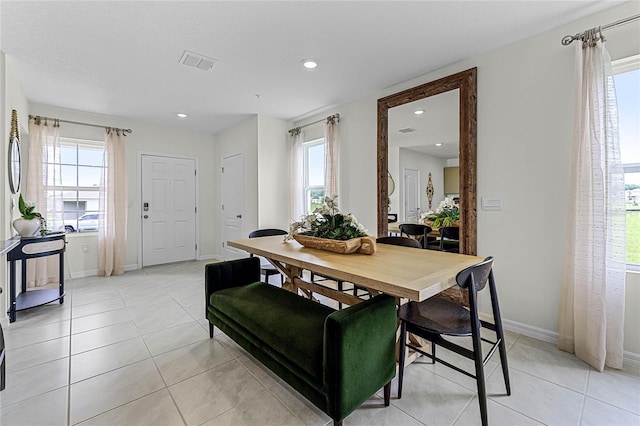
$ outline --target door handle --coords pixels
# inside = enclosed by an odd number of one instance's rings
[[[144,219],[148,219],[148,215],[144,215],[143,217]]]
[[[240,218],[239,219],[243,217],[241,216],[243,215],[240,214],[236,215],[236,218]]]

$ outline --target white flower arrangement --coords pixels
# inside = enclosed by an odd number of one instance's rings
[[[353,238],[367,236],[367,231],[354,215],[350,214],[343,214],[339,212],[336,196],[331,197],[326,196],[322,207],[315,209],[313,213],[304,217],[299,221],[292,222],[289,229],[289,234],[285,235],[285,240],[291,240],[296,233],[305,235],[336,240],[347,240]]]

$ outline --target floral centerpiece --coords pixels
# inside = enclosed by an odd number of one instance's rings
[[[16,219],[13,223],[13,225],[16,230],[22,237],[34,236],[39,229],[43,235],[46,231],[46,220],[39,212],[35,211],[35,204],[24,200],[21,193],[19,197],[18,208],[22,218]]]
[[[435,228],[455,226],[459,222],[460,216],[459,205],[455,203],[448,196],[442,201],[441,201],[438,207],[435,211],[431,211],[421,214],[422,221],[430,221]]]
[[[343,253],[348,253],[359,251],[371,255],[375,250],[375,240],[367,235],[367,231],[354,215],[340,213],[336,201],[337,196],[331,197],[326,196],[322,207],[317,208],[312,214],[303,217],[301,221],[291,223],[289,233],[284,240],[294,239],[304,246],[323,249]]]

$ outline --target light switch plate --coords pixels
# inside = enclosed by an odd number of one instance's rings
[[[481,201],[481,206],[482,210],[500,211],[503,210],[503,202],[501,198],[493,198],[483,197]]]

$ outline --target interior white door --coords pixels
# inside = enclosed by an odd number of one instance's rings
[[[196,219],[195,178],[196,171],[194,159],[177,158],[151,155],[142,155],[142,167],[141,171],[142,181],[142,259],[143,266],[147,266],[196,259]]]
[[[404,177],[403,182],[404,183],[403,188],[404,210],[405,215],[404,220],[408,222],[418,222],[420,214],[419,207],[419,171],[412,169],[404,169],[403,174]]]
[[[246,257],[246,253],[240,250],[228,246],[226,242],[230,240],[235,240],[245,238],[243,235],[243,174],[243,157],[241,153],[235,155],[223,158],[222,171],[222,206],[223,228],[223,259],[228,260]]]

